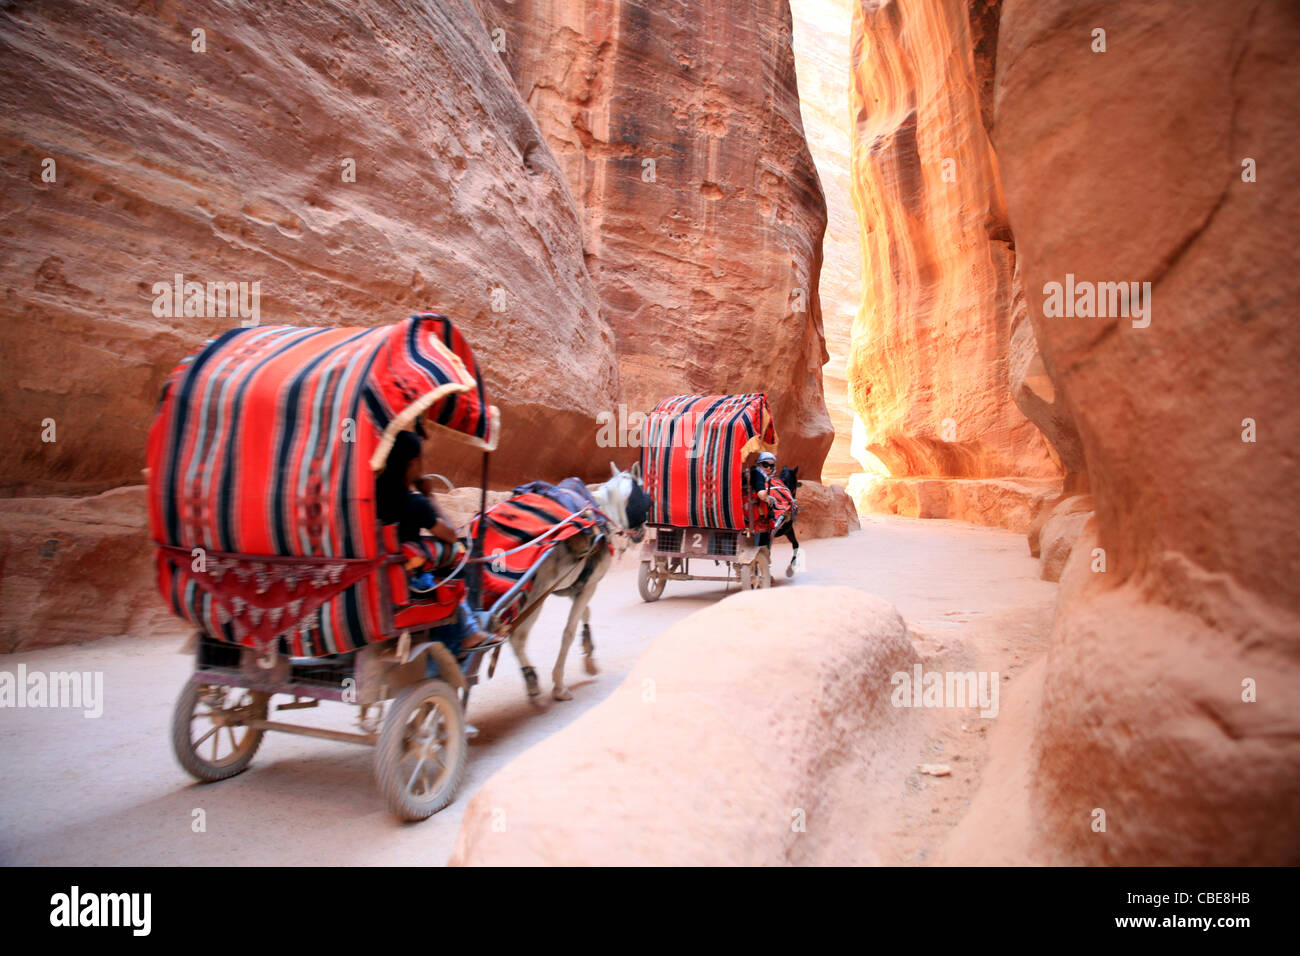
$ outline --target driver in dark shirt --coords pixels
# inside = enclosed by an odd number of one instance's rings
[[[453,564],[463,556],[465,549],[456,532],[440,515],[430,499],[431,481],[423,477],[422,444],[420,437],[410,430],[397,433],[384,468],[376,483],[376,510],[380,522],[386,524],[397,523],[399,542],[414,544],[415,548],[403,547],[403,552],[414,555],[405,564],[410,577],[409,588],[414,595],[427,594],[434,589],[433,570]],[[492,640],[492,636],[479,629],[467,605],[461,608],[463,638],[458,645],[462,649],[474,648]],[[433,537],[423,534],[427,530]]]
[[[423,470],[421,439],[413,432],[403,431],[397,434],[383,471],[377,480],[377,513],[382,524],[397,523],[399,540],[403,542],[423,542],[426,528],[442,545],[455,546],[458,541],[456,531],[443,521],[427,494],[431,490],[429,480],[421,477]],[[451,551],[449,547],[436,549],[440,554],[431,553],[428,560],[431,568],[445,564]]]

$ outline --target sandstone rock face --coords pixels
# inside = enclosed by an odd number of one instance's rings
[[[1057,842],[1076,862],[1164,864],[1294,864],[1300,860],[1300,556],[1295,544],[1295,446],[1300,436],[1293,384],[1300,365],[1300,328],[1293,317],[1300,254],[1287,236],[1300,214],[1300,157],[1292,142],[1300,117],[1300,16],[1292,3],[1270,0],[1249,6],[1162,2],[1089,9],[1063,0],[1006,0],[999,39],[996,140],[1030,317],[1047,372],[1079,432],[1096,511],[1095,533],[1078,539],[1062,577],[1062,595],[1044,682],[1033,784],[1042,839]],[[1086,282],[1150,282],[1146,318],[1045,315],[1047,285],[1069,275]],[[1105,834],[1090,830],[1095,807],[1107,811]],[[1092,571],[1092,548],[1105,551],[1106,573]],[[1094,52],[1096,29],[1105,29],[1106,52]]]
[[[1009,383],[1012,397],[1020,411],[1037,426],[1050,443],[1065,472],[1063,490],[1069,494],[1086,490],[1086,466],[1081,440],[1072,419],[1052,381],[1037,343],[1029,316],[1018,268],[1013,276],[1011,314],[1011,334],[1008,356]]]
[[[841,485],[825,485],[815,482],[801,480],[797,496],[799,508],[795,534],[801,540],[843,536],[860,529],[860,523],[854,502]]]
[[[996,2],[949,0],[898,0],[855,3],[852,54],[853,196],[862,225],[862,305],[854,330],[848,380],[853,403],[863,422],[865,448],[880,459],[894,478],[1055,479],[1062,473],[1060,461],[1036,426],[1017,408],[1009,389],[1014,249],[1003,202],[997,161],[989,140],[998,12]],[[982,521],[984,514],[948,515]]]
[[[817,288],[827,211],[803,131],[791,44],[791,18],[786,0],[682,0],[661,4],[534,0],[489,0],[487,19],[503,47],[501,55],[561,167],[583,215],[587,262],[615,337],[625,402],[644,412],[669,394],[767,391],[776,421],[782,457],[817,478],[833,436],[822,393],[820,369],[827,360]],[[619,454],[620,465],[636,460],[634,449]]]
[[[864,510],[921,518],[944,518],[1000,527],[1019,532],[1030,532],[1037,515],[1059,496],[1060,481],[1053,479],[963,479],[941,478],[886,478],[869,481],[856,489],[855,502]]]
[[[153,553],[148,542],[145,488],[140,485],[118,488],[91,498],[0,498],[0,653],[129,633],[170,619],[156,592],[153,574]]]
[[[1073,496],[1064,500],[1051,509],[1038,532],[1038,541],[1041,563],[1041,577],[1048,581],[1059,581],[1075,544],[1093,517],[1093,504],[1090,496]]]
[[[700,865],[845,864],[877,862],[863,835],[873,811],[852,798],[897,768],[907,748],[898,730],[909,712],[891,706],[891,674],[909,669],[917,658],[898,612],[888,603],[852,588],[787,588],[739,593],[682,621],[657,637],[612,696],[496,773],[468,803],[451,864],[466,865]],[[792,645],[791,633],[817,633],[816,644]],[[505,830],[493,825],[504,812]]]
[[[855,414],[848,393],[847,367],[853,323],[861,302],[861,258],[858,221],[853,207],[850,175],[851,129],[848,93],[853,0],[791,0],[794,49],[804,130],[826,198],[828,218],[824,240],[819,293],[827,351],[830,359],[822,370],[825,399],[835,436],[822,471],[822,481],[843,483],[860,468],[852,453],[851,443]]]
[[[154,282],[258,282],[260,324],[376,325],[425,309],[442,310],[463,324],[503,414],[502,451],[495,457],[494,484],[599,471],[608,459],[593,443],[592,415],[618,401],[613,338],[583,259],[581,225],[562,173],[502,65],[475,2],[460,0],[402,7],[375,2],[273,10],[257,3],[198,2],[180,11],[84,3],[5,9],[0,34],[6,81],[0,89],[2,213],[0,256],[6,278],[0,318],[3,493],[85,493],[140,480],[144,438],[163,377],[204,338],[241,322],[240,318],[155,314]],[[434,455],[461,480],[477,480],[477,470],[448,446]],[[57,442],[41,441],[45,418],[56,422]]]

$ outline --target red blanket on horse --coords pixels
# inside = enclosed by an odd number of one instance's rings
[[[541,494],[529,493],[510,498],[486,510],[483,550],[483,605],[489,608],[512,587],[532,567],[543,559],[552,547],[580,533],[593,533],[598,526],[597,518],[588,511],[570,518],[569,508]],[[478,518],[471,524],[471,534],[478,534]],[[557,530],[540,540],[533,540],[553,528]],[[513,620],[522,601],[507,618]]]
[[[779,478],[772,477],[767,480],[767,511],[762,530],[774,530],[781,525],[783,521],[792,520],[797,512],[797,507],[794,497],[787,487]]]

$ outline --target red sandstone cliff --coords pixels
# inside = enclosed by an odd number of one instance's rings
[[[1300,11],[1281,0],[1235,5],[1166,2],[1082,7],[1064,0],[1006,0],[999,39],[995,136],[1029,315],[1050,378],[1077,426],[1096,509],[1095,523],[1077,544],[1064,572],[1034,750],[1035,837],[1089,863],[1259,864],[1300,862],[1300,553],[1295,544],[1296,445],[1300,435],[1294,383],[1300,368],[1300,329],[1294,316],[1300,256],[1289,236],[1300,217],[1300,158],[1293,145],[1300,119]],[[1089,282],[1150,282],[1149,312],[1143,319],[1049,315],[1047,287],[1068,275]],[[1104,834],[1091,827],[1097,807],[1107,812]],[[1105,52],[1095,51],[1097,29],[1104,30]]]
[[[373,325],[398,321],[415,310],[440,309],[464,325],[503,413],[503,440],[495,471],[502,482],[600,472],[608,458],[594,445],[594,416],[619,398],[613,338],[583,259],[580,222],[562,175],[499,60],[475,2],[340,4],[270,9],[258,4],[201,2],[132,8],[73,2],[7,9],[0,17],[3,214],[0,218],[0,257],[6,277],[0,340],[6,359],[0,396],[0,482],[7,493],[82,493],[140,481],[144,436],[163,377],[193,346],[240,319],[155,315],[153,285],[179,274],[198,282],[259,282],[261,324]],[[41,441],[45,418],[56,422],[57,442]],[[54,161],[54,181],[41,179],[46,157]]]
[[[821,367],[827,361],[818,288],[826,205],[803,133],[792,48],[790,11],[786,0],[681,0],[669,3],[490,1],[488,20],[500,32],[501,55],[550,146],[583,213],[586,260],[615,336],[625,402],[643,412],[671,393],[767,391],[776,419],[783,463],[797,465],[810,480],[818,476],[833,436],[822,392]]]

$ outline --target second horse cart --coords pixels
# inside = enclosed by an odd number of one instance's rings
[[[770,545],[762,542],[773,526],[767,506],[757,498],[751,484],[751,467],[761,451],[775,451],[777,437],[765,394],[756,393],[718,396],[683,395],[664,399],[649,413],[642,430],[642,474],[651,500],[648,526],[651,530],[638,572],[638,589],[643,601],[658,601],[668,581],[716,581],[734,583],[745,589],[771,586]]]

